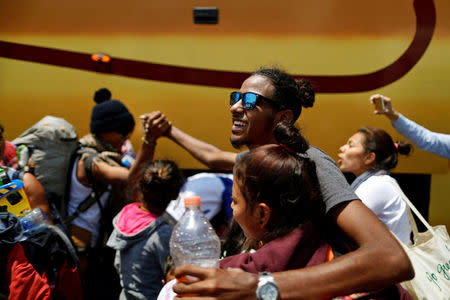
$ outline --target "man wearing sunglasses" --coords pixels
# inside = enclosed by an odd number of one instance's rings
[[[409,259],[398,243],[386,228],[368,208],[364,206],[350,189],[342,174],[330,157],[315,147],[310,147],[307,153],[315,162],[322,193],[327,209],[327,214],[343,232],[355,242],[359,249],[324,264],[302,269],[273,273],[270,282],[278,287],[279,294],[272,299],[324,299],[360,291],[379,289],[395,283],[413,278],[413,272]],[[293,78],[278,69],[264,69],[254,73],[244,81],[239,91],[230,94],[230,111],[232,116],[231,143],[236,149],[245,144],[249,149],[265,144],[274,143],[273,128],[280,122],[295,122],[301,113],[302,107],[311,107],[314,102],[314,93],[308,81],[295,82]],[[259,295],[267,276],[260,276],[239,270],[222,270],[202,268],[194,266],[180,266],[175,272],[177,277],[191,275],[201,279],[197,283],[179,283],[174,286],[174,291],[179,294],[198,294],[209,299],[264,299]],[[212,169],[231,170],[239,154],[222,151],[214,146],[190,136],[172,125],[165,135],[188,151],[197,159]]]

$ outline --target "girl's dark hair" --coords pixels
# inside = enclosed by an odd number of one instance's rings
[[[319,221],[324,214],[324,206],[316,173],[315,163],[305,154],[309,146],[306,140],[294,126],[285,122],[281,122],[275,127],[274,135],[278,144],[271,144],[252,149],[241,158],[234,167],[234,177],[246,201],[249,210],[254,209],[257,203],[266,203],[273,211],[267,227],[268,233],[264,238],[266,242],[288,233],[307,221]]]
[[[371,127],[362,127],[357,131],[364,135],[363,145],[365,149],[366,153],[374,152],[376,156],[375,159],[376,168],[379,169],[390,170],[396,167],[398,162],[398,154],[407,155],[412,151],[413,147],[410,143],[401,141],[394,143],[390,135],[385,131],[379,128]]]
[[[301,113],[303,107],[312,107],[315,100],[315,92],[310,82],[304,79],[296,80],[285,72],[279,69],[272,67],[273,68],[261,69],[253,73],[252,75],[257,75],[264,76],[271,80],[274,87],[274,91],[272,97],[273,100],[279,104],[278,110],[289,109],[293,111],[294,117],[294,121],[297,120]]]
[[[145,167],[140,183],[140,187],[143,194],[143,201],[150,206],[164,211],[171,200],[177,199],[180,189],[184,183],[184,177],[175,162],[168,160],[156,160],[151,162]]]
[[[246,243],[247,241],[245,236],[241,228],[237,222],[233,219],[232,219],[229,230],[226,235],[222,243],[222,253],[224,257],[238,254],[246,250],[251,250]]]

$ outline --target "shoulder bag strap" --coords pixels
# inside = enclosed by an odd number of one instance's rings
[[[417,226],[410,210],[412,210],[417,217],[432,234],[434,237],[434,233],[435,234],[433,229],[412,203],[400,188],[391,180],[389,180],[390,182],[393,186],[400,194],[401,195],[403,200],[410,209],[408,212],[410,217],[410,221],[413,228],[414,238],[415,239],[418,233]]]

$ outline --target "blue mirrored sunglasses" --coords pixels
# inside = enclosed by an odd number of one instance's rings
[[[275,106],[276,106],[276,102],[273,100],[265,97],[256,93],[250,92],[244,93],[236,92],[232,92],[230,95],[230,107],[234,105],[236,103],[241,99],[242,99],[242,106],[247,110],[253,110],[260,99],[265,101]]]

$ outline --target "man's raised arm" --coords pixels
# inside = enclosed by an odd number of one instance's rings
[[[236,153],[223,151],[210,144],[195,138],[184,132],[171,124],[161,112],[154,112],[150,113],[156,118],[160,118],[169,124],[170,126],[165,135],[179,145],[189,152],[192,156],[211,169],[227,171],[232,170],[236,159]],[[152,124],[149,124],[149,130],[152,130]]]
[[[197,139],[193,137],[182,131],[174,126],[172,126],[169,132],[168,137],[186,150],[195,158],[204,164],[210,169],[223,170],[232,170],[236,159],[236,153],[231,152],[223,151],[214,146],[203,141]]]

